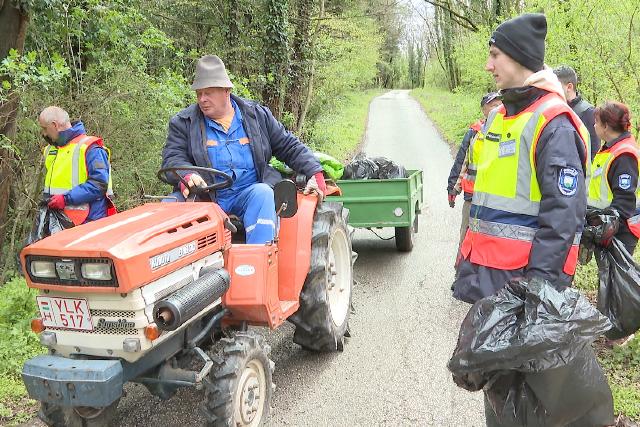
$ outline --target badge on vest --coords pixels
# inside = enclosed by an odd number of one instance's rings
[[[496,142],[500,141],[501,137],[501,135],[490,132],[488,132],[484,138],[490,141]]]
[[[600,176],[603,172],[603,168],[601,167],[599,167],[593,172],[592,177],[593,178]]]
[[[510,141],[505,141],[500,143],[499,146],[499,157],[501,158],[515,155],[516,151],[516,141],[514,140],[508,140]]]
[[[619,187],[624,190],[630,189],[631,185],[631,177],[630,175],[625,173],[626,174],[623,174],[619,175],[618,180]]]
[[[578,171],[574,168],[562,168],[559,174],[558,187],[561,193],[566,196],[573,196],[577,192],[578,184]]]

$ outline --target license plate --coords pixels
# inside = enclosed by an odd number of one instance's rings
[[[85,299],[65,298],[57,297],[37,296],[37,302],[41,318],[45,327],[52,327],[76,330],[93,330],[93,327],[87,301]]]

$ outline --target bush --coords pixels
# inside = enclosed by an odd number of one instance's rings
[[[30,320],[38,315],[35,300],[37,292],[27,287],[24,279],[15,277],[0,288],[0,423],[26,421],[35,406],[35,402],[25,397],[26,391],[20,375],[24,361],[46,351],[40,344],[38,337],[30,330]]]

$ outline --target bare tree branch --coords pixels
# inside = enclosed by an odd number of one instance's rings
[[[449,13],[453,21],[464,28],[474,32],[478,32],[479,30],[478,26],[469,18],[460,14],[451,8],[449,2],[444,2],[436,0],[424,0],[424,1]]]

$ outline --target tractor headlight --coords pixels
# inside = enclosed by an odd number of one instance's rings
[[[112,279],[111,270],[111,265],[108,263],[83,263],[81,266],[82,277],[88,280],[92,280],[109,281]]]
[[[32,275],[39,278],[57,278],[55,264],[53,261],[39,260],[33,260],[30,264],[30,270]]]

